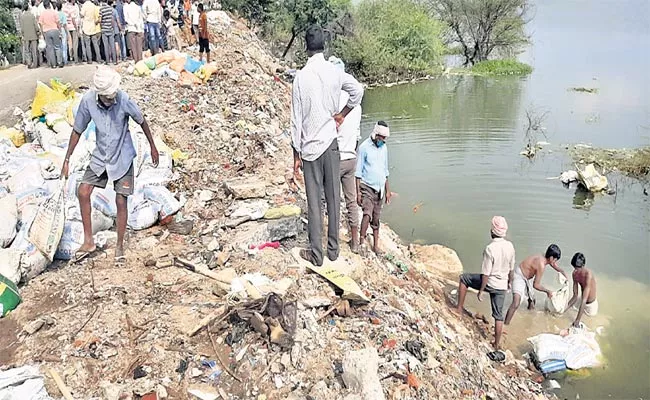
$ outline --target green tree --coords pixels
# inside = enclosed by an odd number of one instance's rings
[[[511,57],[521,50],[529,41],[524,29],[530,18],[532,7],[529,0],[426,0],[433,15],[448,24],[451,40],[459,45],[464,59],[464,65],[470,65],[487,60],[495,52],[504,57]]]
[[[440,65],[440,58],[444,51],[442,36],[444,25],[429,16],[426,8],[411,0],[365,0],[354,9],[352,33],[336,40],[334,48],[338,56],[344,60],[349,70],[359,77],[369,80],[392,80],[399,78],[422,76],[434,72]]]
[[[0,3],[0,52],[5,55],[15,52],[19,48],[20,40],[17,34],[12,12],[12,8],[15,6],[13,1],[7,0],[2,0]]]
[[[281,0],[277,18],[282,21],[289,27],[290,37],[282,56],[283,59],[292,47],[297,37],[306,31],[309,26],[316,23],[326,29],[336,22],[337,19],[344,17],[349,8],[350,0]]]
[[[247,20],[250,26],[261,26],[270,21],[276,9],[276,0],[223,0],[221,4],[224,9],[233,12],[235,12]]]

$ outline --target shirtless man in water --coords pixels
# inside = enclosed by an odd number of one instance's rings
[[[598,302],[596,296],[597,291],[595,277],[592,271],[585,266],[586,260],[584,255],[578,252],[573,257],[570,264],[574,267],[574,271],[572,275],[573,279],[573,296],[569,301],[565,311],[569,309],[576,303],[578,296],[578,289],[579,285],[582,292],[579,310],[573,326],[578,327],[583,313],[592,317],[596,315],[598,311]]]
[[[558,266],[558,262],[561,257],[561,250],[557,245],[551,244],[544,255],[535,255],[527,258],[516,268],[510,272],[509,283],[510,281],[513,294],[513,301],[507,312],[505,323],[508,326],[520,304],[521,298],[525,296],[528,301],[528,309],[534,309],[535,302],[534,297],[533,288],[546,294],[550,299],[552,296],[552,291],[543,287],[541,282],[545,266],[549,264],[552,268],[561,273],[568,279],[567,273]],[[534,280],[531,288],[531,280]]]

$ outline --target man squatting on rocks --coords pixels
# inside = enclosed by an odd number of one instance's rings
[[[337,136],[337,130],[351,110],[360,104],[363,96],[363,87],[355,78],[339,69],[324,58],[324,34],[319,26],[312,26],[307,29],[305,37],[309,59],[304,67],[297,73],[293,83],[292,101],[291,131],[294,160],[294,175],[299,176],[301,167],[304,172],[308,209],[308,234],[310,249],[301,249],[300,256],[317,267],[323,265],[321,195],[324,190],[327,205],[328,223],[328,234],[327,255],[330,260],[337,260],[339,253],[340,179],[340,157]],[[340,91],[349,93],[348,104],[339,112]]]
[[[96,147],[91,156],[91,162],[84,175],[78,190],[78,195],[84,231],[84,242],[75,255],[74,260],[78,261],[92,254],[96,249],[92,234],[91,213],[91,195],[94,187],[105,188],[110,179],[113,183],[116,196],[117,218],[116,222],[117,232],[117,243],[115,253],[115,265],[123,265],[126,261],[124,254],[123,244],[127,221],[127,197],[134,192],[134,174],[133,161],[136,155],[128,125],[130,117],[140,125],[150,145],[152,164],[157,167],[159,160],[159,154],[154,142],[149,126],[140,109],[126,93],[119,89],[121,78],[117,72],[107,67],[98,67],[93,79],[94,89],[88,91],[81,100],[76,117],[67,152],[62,169],[62,175],[67,178],[69,173],[69,160],[82,134],[92,119],[96,126]]]
[[[495,334],[494,347],[496,351],[500,350],[500,341],[502,333],[504,320],[503,309],[506,292],[509,288],[510,276],[515,264],[515,250],[513,244],[505,239],[508,227],[507,222],[504,217],[496,216],[492,218],[491,234],[492,240],[484,250],[482,266],[480,274],[465,273],[460,276],[457,311],[462,316],[464,303],[468,287],[478,290],[478,300],[482,301],[483,292],[488,292],[490,295],[492,314],[495,321]],[[494,357],[496,352],[489,354],[490,358]],[[500,353],[503,358],[496,361],[501,361],[506,357]]]

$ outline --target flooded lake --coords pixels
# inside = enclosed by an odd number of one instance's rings
[[[408,242],[444,244],[457,250],[467,272],[479,272],[483,248],[489,241],[489,219],[494,215],[505,215],[510,225],[508,235],[515,245],[518,263],[529,254],[542,253],[550,243],[557,243],[564,253],[560,265],[569,273],[571,254],[581,251],[596,274],[601,317],[582,319],[592,328],[603,325],[605,334],[599,338],[607,363],[606,368],[593,370],[587,377],[561,377],[561,398],[601,399],[650,399],[650,222],[650,197],[643,195],[642,185],[612,174],[609,181],[618,194],[589,196],[549,179],[572,167],[564,146],[586,142],[595,146],[627,148],[650,144],[650,1],[551,1],[537,2],[535,18],[529,27],[533,44],[521,58],[536,69],[529,77],[490,78],[449,76],[418,84],[368,90],[364,103],[363,133],[367,135],[375,121],[385,119],[391,127],[389,146],[391,189],[399,194],[384,212],[384,219]],[[505,345],[519,356],[528,349],[524,339],[541,332],[567,327],[575,315],[575,310],[558,319],[541,312],[545,299],[538,293],[538,312],[530,312],[521,307],[508,331]],[[532,162],[519,154],[525,145],[526,110],[541,114],[548,111],[544,124],[546,137],[537,138],[550,143]],[[468,307],[489,314],[488,305],[478,306],[474,296],[468,296]],[[598,87],[598,94],[570,92],[568,87]],[[553,271],[548,269],[543,283],[554,286]]]

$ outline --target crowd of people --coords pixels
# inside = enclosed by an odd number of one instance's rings
[[[187,24],[191,29],[195,44],[199,44],[202,52],[206,53],[209,62],[209,47],[207,29],[207,22],[203,5],[197,1],[183,0],[82,0],[32,0],[23,5],[22,11],[14,15],[17,30],[21,37],[22,43],[23,63],[31,68],[47,65],[52,68],[61,68],[72,63],[96,63],[114,64],[131,59],[141,61],[143,52],[149,50],[152,54],[171,49],[181,49],[180,30]],[[206,22],[200,25],[201,20]]]

